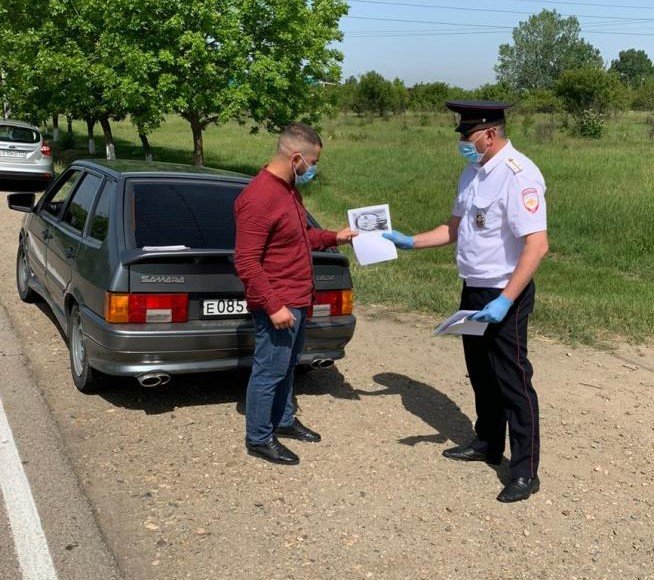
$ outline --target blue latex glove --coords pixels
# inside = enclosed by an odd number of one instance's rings
[[[497,323],[501,322],[506,316],[508,311],[513,304],[513,301],[501,294],[500,296],[490,302],[480,311],[470,316],[470,320],[482,322]]]
[[[414,238],[406,235],[396,230],[392,230],[390,233],[386,232],[382,233],[382,237],[389,240],[393,242],[397,248],[404,250],[408,250],[413,249],[414,245]]]

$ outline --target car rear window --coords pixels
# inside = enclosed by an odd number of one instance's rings
[[[34,144],[40,142],[40,133],[32,129],[24,127],[18,127],[13,125],[0,123],[0,141],[4,141],[8,142]]]
[[[191,248],[232,249],[234,245],[235,233],[233,211],[234,200],[244,186],[240,184],[224,184],[183,180],[173,182],[158,181],[154,182],[134,181],[131,185],[131,193],[134,223],[133,228],[136,247],[153,246],[174,246],[183,245]]]

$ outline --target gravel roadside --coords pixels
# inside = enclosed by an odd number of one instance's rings
[[[654,348],[622,345],[613,352],[568,347],[533,336],[530,346],[542,411],[542,490],[526,502],[506,506],[494,500],[507,474],[505,462],[497,471],[484,464],[457,464],[440,456],[444,448],[470,439],[474,409],[458,338],[430,336],[436,320],[377,307],[358,309],[359,324],[346,358],[331,369],[314,371],[298,379],[297,396],[301,420],[324,436],[321,444],[288,443],[302,458],[298,467],[275,466],[247,456],[243,444],[244,377],[230,373],[184,377],[154,391],[121,380],[100,395],[84,396],[75,391],[69,373],[66,346],[52,322],[38,306],[21,304],[14,289],[14,259],[20,215],[0,208],[0,296],[64,438],[75,470],[97,513],[102,529],[127,578],[432,578],[624,578],[644,580],[654,578],[653,464]]]

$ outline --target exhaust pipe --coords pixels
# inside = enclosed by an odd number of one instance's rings
[[[334,364],[334,360],[329,358],[325,358],[323,359],[314,359],[311,364],[311,367],[315,369],[318,368],[326,368],[330,367]]]
[[[160,386],[167,384],[170,380],[170,376],[166,373],[159,371],[154,371],[152,372],[145,373],[136,377],[139,383],[143,387],[148,387],[148,388]]]

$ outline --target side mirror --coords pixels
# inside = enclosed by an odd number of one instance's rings
[[[7,195],[7,204],[10,209],[27,213],[31,212],[34,206],[35,197],[35,193],[15,193]]]

